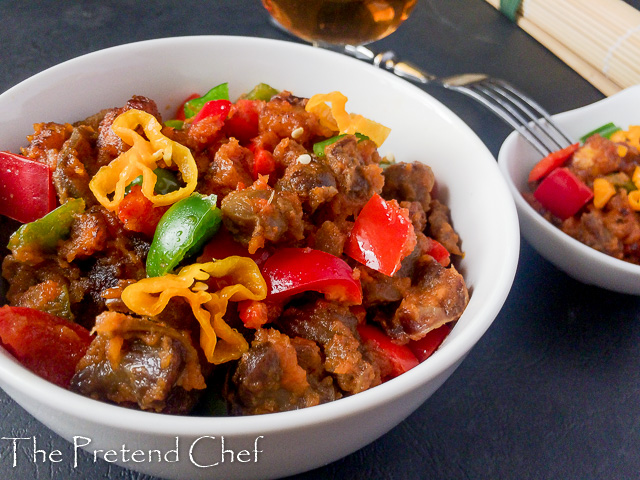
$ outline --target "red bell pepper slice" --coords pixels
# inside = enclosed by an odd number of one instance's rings
[[[579,143],[575,143],[563,149],[551,153],[538,162],[532,169],[529,174],[528,181],[533,182],[537,181],[547,176],[550,172],[566,163],[579,148]]]
[[[396,344],[382,331],[377,327],[367,324],[358,324],[357,330],[363,343],[377,352],[387,359],[391,368],[388,378],[383,378],[383,380],[396,377],[420,364],[417,358],[407,345],[400,345]]]
[[[361,211],[355,221],[354,226],[344,248],[344,252],[353,259],[367,266],[384,274],[391,276],[400,268],[402,259],[412,252],[416,244],[416,238],[413,226],[406,209],[402,209],[395,200],[385,201],[379,194],[374,194]]]
[[[201,109],[193,118],[192,125],[197,123],[203,119],[209,117],[215,117],[223,121],[227,118],[232,104],[229,100],[220,99],[218,100],[213,100],[206,103],[204,105]]]
[[[449,324],[445,324],[437,328],[428,332],[425,337],[419,340],[409,342],[408,345],[409,349],[413,352],[420,362],[422,362],[432,355],[442,343],[452,330],[452,328]]]
[[[268,258],[261,270],[268,287],[267,301],[281,301],[293,295],[307,291],[315,291],[325,294],[327,299],[339,301],[353,305],[359,305],[362,301],[362,293],[360,281],[353,276],[353,270],[344,260],[325,252],[308,248],[285,248],[279,250]]]
[[[52,180],[52,172],[46,164],[35,161],[26,157],[8,152],[0,152],[0,214],[9,217],[22,223],[28,223],[38,219],[55,209],[57,202],[56,195]]]
[[[253,138],[259,134],[259,121],[258,102],[254,100],[240,99],[232,105],[227,119],[225,123],[225,129],[229,137],[235,137],[240,143],[244,144],[248,142]]]
[[[573,173],[565,167],[561,167],[552,171],[539,185],[534,192],[534,196],[539,203],[547,210],[559,219],[564,220],[574,215],[587,203],[593,198],[593,191],[585,184]]]
[[[450,254],[448,250],[439,242],[431,237],[427,237],[427,241],[428,245],[426,253],[433,257],[437,261],[443,266],[446,267],[450,264]]]
[[[68,320],[45,312],[30,308],[4,305],[0,309],[0,342],[20,363],[35,374],[64,388],[68,388],[78,362],[84,355],[93,338],[88,330],[81,326]]]
[[[272,153],[262,148],[256,147],[254,150],[253,175],[254,178],[257,179],[259,175],[269,175],[275,171],[276,166],[274,158]]]

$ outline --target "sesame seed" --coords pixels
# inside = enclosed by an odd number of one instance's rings
[[[298,127],[291,132],[291,137],[294,139],[299,139],[304,133],[304,128],[302,127]]]
[[[308,154],[301,154],[297,159],[297,163],[305,165],[310,164],[311,160],[311,156]]]

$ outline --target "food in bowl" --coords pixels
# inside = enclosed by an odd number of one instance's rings
[[[524,194],[525,198],[538,212],[568,235],[597,250],[618,259],[640,265],[640,126],[631,126],[625,131],[613,124],[608,124],[582,137],[583,143],[577,143],[553,153],[534,166],[529,175],[530,192]]]
[[[346,111],[346,97],[336,92],[301,98],[262,84],[235,102],[228,101],[228,86],[222,83],[202,96],[195,94],[178,109],[177,117],[163,123],[155,101],[135,95],[123,107],[107,109],[75,124],[38,123],[22,155],[2,153],[7,179],[18,170],[32,172],[13,191],[4,213],[26,223],[12,235],[3,265],[9,305],[0,308],[0,337],[4,346],[28,368],[63,387],[95,399],[150,411],[183,414],[205,408],[209,414],[260,414],[303,408],[362,392],[411,369],[434,351],[464,310],[470,297],[464,280],[454,265],[463,254],[446,205],[439,201],[431,168],[422,163],[396,163],[380,157],[377,148],[389,133],[385,126]],[[28,205],[18,200],[27,190],[34,201]]]

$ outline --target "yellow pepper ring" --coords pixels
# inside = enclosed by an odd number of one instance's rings
[[[228,325],[223,319],[229,301],[254,300],[263,300],[267,293],[266,283],[254,261],[247,257],[232,256],[218,261],[194,264],[184,267],[176,274],[167,274],[163,276],[143,279],[125,288],[122,294],[122,299],[129,309],[139,315],[155,316],[161,313],[173,297],[182,297],[186,299],[201,327],[200,344],[207,359],[210,363],[218,364],[237,359],[248,350],[248,343],[240,333]],[[216,292],[210,293],[202,289],[202,283],[211,278],[224,278],[227,285]]]
[[[341,133],[353,134],[358,133],[365,135],[375,142],[378,147],[382,145],[388,136],[391,130],[387,127],[360,115],[347,113],[346,108],[347,97],[340,92],[335,91],[325,94],[317,94],[311,97],[308,101],[305,108],[307,112],[314,113],[319,117],[321,125],[328,127],[333,130],[337,130]],[[331,108],[326,104],[330,102]]]
[[[350,123],[350,119],[349,115],[346,111],[346,107],[347,97],[339,92],[335,91],[327,94],[317,94],[309,99],[305,108],[309,112],[313,112],[319,115],[321,120],[321,124],[333,129],[338,130],[342,133],[346,133],[343,129]],[[331,108],[326,104],[331,103]]]
[[[99,203],[109,210],[114,211],[125,196],[125,187],[141,174],[143,176],[142,189],[144,196],[157,206],[169,205],[189,196],[195,190],[197,183],[197,166],[189,149],[161,134],[162,126],[154,116],[141,110],[131,109],[118,116],[112,124],[112,130],[131,148],[99,170],[90,182],[89,186]],[[154,189],[157,178],[153,171],[161,158],[169,167],[175,162],[186,185],[175,191],[165,194],[155,194]],[[136,132],[137,126],[142,126],[146,139]]]

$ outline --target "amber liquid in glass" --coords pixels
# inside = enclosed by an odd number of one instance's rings
[[[417,0],[261,0],[264,6],[278,23],[291,33],[301,38],[314,43],[341,44],[349,44],[358,45],[381,39],[392,33],[407,19]]]

